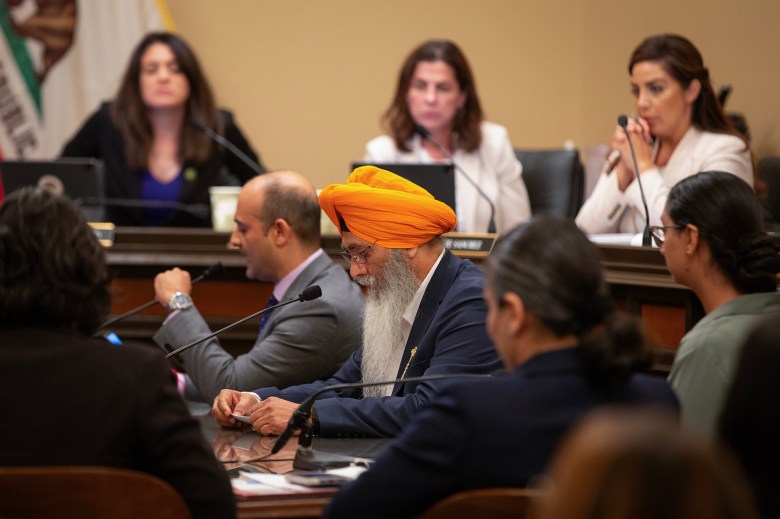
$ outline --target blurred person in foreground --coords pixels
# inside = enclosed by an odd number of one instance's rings
[[[778,492],[780,485],[780,452],[777,448],[780,429],[780,378],[777,373],[780,362],[780,312],[762,318],[752,329],[741,350],[733,381],[727,394],[719,423],[719,439],[733,451],[744,468],[752,485],[762,517],[767,518],[780,518],[780,498]]]
[[[714,519],[757,519],[754,502],[742,471],[729,452],[716,449],[702,436],[680,425],[677,416],[655,410],[617,409],[600,409],[588,417],[566,437],[552,462],[546,492],[535,504],[537,509],[532,519],[654,519],[658,518],[677,519],[701,518]]]
[[[137,345],[114,346],[101,338],[91,337],[107,314],[110,306],[109,277],[104,251],[76,205],[68,199],[39,189],[25,188],[10,194],[0,207],[0,393],[6,395],[0,404],[3,426],[0,430],[0,466],[46,466],[71,465],[119,467],[146,472],[163,479],[181,494],[195,518],[235,517],[235,503],[227,474],[215,458],[177,391],[169,366],[158,349]]]

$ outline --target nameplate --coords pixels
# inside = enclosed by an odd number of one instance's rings
[[[472,253],[479,256],[488,254],[491,250],[496,238],[496,234],[477,234],[455,233],[449,233],[444,235],[445,247],[455,253]]]

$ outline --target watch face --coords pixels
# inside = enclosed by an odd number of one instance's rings
[[[191,307],[193,303],[191,299],[188,295],[181,293],[176,293],[171,299],[169,303],[169,308],[172,310],[180,309],[178,310],[185,309]]]

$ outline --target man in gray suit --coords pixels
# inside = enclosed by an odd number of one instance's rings
[[[185,397],[211,402],[221,389],[249,390],[258,387],[287,387],[326,378],[338,369],[361,342],[361,322],[364,298],[358,286],[351,281],[343,266],[334,264],[320,247],[320,209],[314,188],[302,175],[289,171],[278,171],[255,177],[244,186],[239,195],[235,216],[236,227],[229,241],[247,257],[246,277],[274,283],[273,295],[279,302],[294,298],[309,285],[320,285],[323,296],[315,300],[283,306],[266,314],[257,339],[250,352],[234,358],[223,349],[216,337],[179,354],[188,374],[179,379],[185,383]],[[176,348],[208,335],[210,330],[190,298],[192,285],[189,272],[175,268],[157,275],[154,283],[157,301],[172,312],[153,338],[158,344]]]

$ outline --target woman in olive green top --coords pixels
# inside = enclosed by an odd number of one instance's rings
[[[777,251],[763,229],[761,205],[749,185],[734,175],[721,172],[705,172],[682,180],[672,188],[662,215],[663,226],[652,227],[651,231],[675,280],[689,287],[702,302],[706,315],[681,341],[669,379],[680,400],[683,420],[707,434],[712,435],[727,390],[731,382],[739,348],[755,320],[763,314],[780,311],[780,295],[777,291],[777,273],[780,269],[780,259]]]

